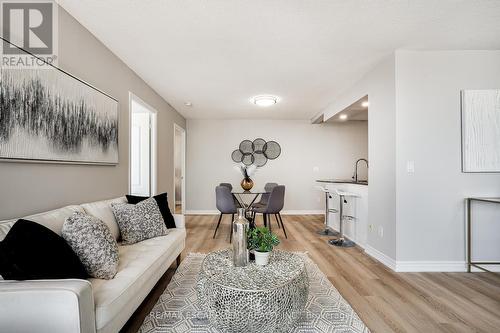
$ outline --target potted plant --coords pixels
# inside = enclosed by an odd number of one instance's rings
[[[275,234],[271,233],[267,227],[257,227],[248,231],[248,236],[249,248],[253,249],[255,257],[255,264],[264,266],[268,264],[270,251],[271,252],[274,246],[277,246],[280,242],[278,238]]]

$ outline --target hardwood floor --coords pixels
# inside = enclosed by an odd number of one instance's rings
[[[329,237],[319,236],[315,232],[321,228],[323,223],[323,216],[308,215],[306,216],[283,216],[288,238],[286,240],[273,219],[273,231],[277,233],[282,241],[279,248],[292,251],[306,251],[373,332],[500,332],[500,275],[491,273],[395,273],[367,255],[359,248],[336,248],[327,244]],[[216,239],[212,239],[213,232],[218,216],[186,216],[187,232],[186,249],[183,256],[191,252],[208,252],[229,246],[229,217],[225,217],[218,231]],[[175,265],[169,270],[123,329],[124,332],[136,332],[168,283],[175,270]]]

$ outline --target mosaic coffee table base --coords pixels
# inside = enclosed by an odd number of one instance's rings
[[[200,305],[208,314],[208,318],[213,325],[223,332],[267,332],[271,333],[288,332],[299,320],[303,314],[307,299],[309,283],[304,263],[301,257],[295,254],[276,250],[271,253],[270,262],[268,266],[258,266],[252,263],[242,268],[233,268],[230,249],[210,253],[203,262],[198,281],[198,300]]]

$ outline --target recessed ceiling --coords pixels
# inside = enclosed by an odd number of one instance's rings
[[[58,2],[183,115],[188,118],[270,118],[309,119],[326,107],[335,95],[352,84],[377,63],[396,49],[500,49],[500,1],[462,0],[413,0],[399,1],[377,0],[230,0],[155,0],[59,0]],[[263,94],[280,96],[280,103],[268,108],[261,108],[248,101],[250,97]],[[184,106],[188,101],[192,103],[192,107]]]
[[[368,121],[368,114],[369,106],[365,106],[364,103],[368,101],[368,96],[365,96],[352,104],[340,112],[339,112],[332,117],[327,120],[327,122],[336,122],[357,121]]]

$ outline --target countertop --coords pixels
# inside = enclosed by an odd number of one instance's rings
[[[369,182],[365,181],[361,181],[355,182],[355,181],[351,179],[347,180],[337,179],[319,179],[321,180],[316,180],[316,182],[325,183],[340,183],[347,184],[362,185],[367,186]]]

